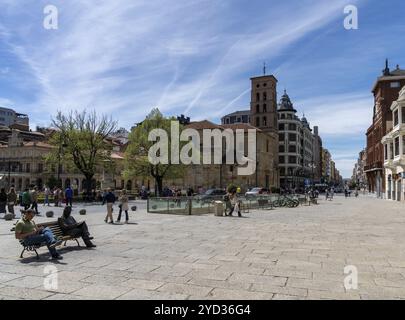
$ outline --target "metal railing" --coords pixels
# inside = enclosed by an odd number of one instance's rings
[[[207,200],[202,200],[197,197],[150,197],[147,202],[147,212],[150,213],[173,214],[186,215],[193,215],[214,213],[214,201],[219,199]],[[252,209],[267,209],[271,210],[275,207],[294,207],[299,205],[310,204],[310,198],[306,195],[280,196],[279,194],[270,194],[272,195],[244,196],[239,196],[238,199],[240,202],[242,211],[247,212]],[[225,207],[226,205],[225,201],[221,200],[224,204]]]

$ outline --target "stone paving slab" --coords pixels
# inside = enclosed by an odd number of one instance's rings
[[[10,231],[13,223],[0,219],[0,299],[58,299],[62,300],[87,299],[309,299],[405,299],[405,209],[403,204],[366,197],[347,198],[337,196],[333,201],[320,201],[318,206],[305,206],[293,209],[281,208],[263,211],[251,211],[245,219],[221,217],[211,215],[183,216],[148,214],[143,209],[145,203],[137,202],[140,211],[130,215],[134,224],[107,225],[103,222],[105,206],[87,206],[87,216],[78,215],[79,206],[74,206],[73,213],[77,220],[86,220],[98,247],[94,249],[79,248],[72,242],[59,250],[65,259],[55,262],[50,260],[46,248],[39,249],[40,261],[28,252],[24,259],[19,259],[21,247]],[[358,289],[346,290],[344,286],[344,268],[348,265],[356,266],[358,273]],[[44,286],[46,266],[55,266],[58,271],[58,289],[46,290]],[[52,221],[62,214],[62,208],[52,208],[56,216]],[[37,217],[36,222],[51,221],[44,217]]]

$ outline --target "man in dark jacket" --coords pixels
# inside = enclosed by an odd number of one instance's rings
[[[71,212],[72,208],[70,206],[64,207],[63,216],[58,219],[58,223],[62,230],[64,234],[72,236],[76,238],[81,236],[85,244],[88,248],[92,248],[97,247],[90,241],[94,238],[90,236],[86,222],[82,221],[83,222],[78,222],[71,216]]]
[[[113,205],[116,200],[116,198],[110,187],[105,194],[103,198],[103,205],[106,204],[107,206],[107,215],[105,219],[106,224],[108,221],[108,219],[110,219],[109,223],[112,224],[114,224],[112,212],[113,212]]]

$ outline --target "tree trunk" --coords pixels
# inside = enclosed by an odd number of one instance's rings
[[[162,176],[158,176],[155,178],[157,189],[156,191],[155,189],[155,192],[156,196],[160,196],[162,194],[163,186],[163,178]]]
[[[92,197],[92,181],[93,175],[85,176],[86,180],[85,183],[86,181],[86,189],[87,199],[89,202]]]

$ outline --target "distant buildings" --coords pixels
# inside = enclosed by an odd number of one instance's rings
[[[367,159],[367,155],[366,150],[362,150],[359,154],[358,160],[355,164],[353,171],[352,179],[352,183],[356,184],[357,187],[363,189],[367,188],[367,177],[365,172],[364,171],[366,165]]]
[[[382,197],[385,192],[385,179],[383,163],[384,163],[384,149],[381,142],[383,137],[393,128],[393,114],[390,108],[393,102],[398,99],[399,92],[405,84],[405,70],[401,70],[397,64],[396,70],[389,70],[388,61],[386,61],[386,65],[384,70],[382,76],[378,77],[373,87],[372,91],[374,95],[374,107],[372,124],[368,129],[366,134],[367,138],[367,145],[366,149],[367,155],[367,162],[364,170],[367,176],[369,192],[375,193],[377,197]]]
[[[0,108],[0,127],[5,127],[26,130],[29,128],[29,120],[28,115],[23,114],[19,113],[16,112],[12,109],[1,107]]]

